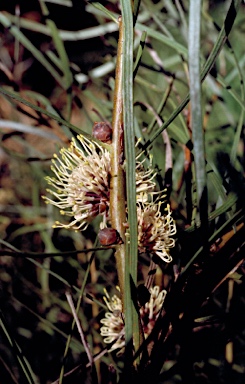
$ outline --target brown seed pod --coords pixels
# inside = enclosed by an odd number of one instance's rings
[[[103,246],[107,246],[120,243],[120,237],[117,231],[113,228],[105,228],[99,231],[98,236],[99,241]]]
[[[103,142],[105,142],[110,143],[112,138],[112,129],[109,123],[103,122],[95,122],[93,126],[92,133],[93,137]]]

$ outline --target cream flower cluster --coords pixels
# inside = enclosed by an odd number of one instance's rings
[[[73,139],[69,148],[62,148],[60,151],[60,157],[55,154],[52,163],[51,169],[56,177],[46,177],[47,183],[54,188],[46,191],[55,197],[52,199],[44,196],[46,203],[50,203],[59,208],[61,214],[71,217],[73,220],[68,224],[56,222],[54,227],[61,227],[85,230],[90,222],[98,215],[102,215],[103,219],[102,228],[106,227],[108,221],[110,221],[109,198],[109,183],[111,167],[110,153],[96,142],[93,142],[81,135],[78,135],[77,140]],[[154,190],[155,184],[152,180],[155,175],[152,169],[145,171],[142,163],[136,160],[136,186],[137,200],[144,200],[145,194]]]
[[[138,243],[139,251],[142,252],[154,253],[167,263],[171,262],[172,258],[169,253],[169,249],[175,246],[175,240],[171,236],[176,235],[176,226],[171,214],[169,203],[165,209],[166,214],[161,214],[161,206],[164,204],[160,201],[157,203],[152,201],[150,202],[138,202],[137,205],[138,229]]]
[[[82,135],[78,135],[77,140],[73,139],[69,148],[62,148],[60,151],[60,156],[54,155],[51,168],[55,176],[46,178],[48,183],[52,188],[47,190],[54,198],[44,197],[45,201],[59,208],[62,215],[70,217],[71,221],[68,223],[55,222],[54,227],[72,228],[76,230],[85,230],[90,222],[98,215],[102,215],[101,229],[105,228],[110,222],[110,183],[111,159],[109,151],[96,142],[91,141]],[[154,181],[155,174],[151,166],[151,161],[149,166],[146,170],[143,162],[136,158],[136,182],[138,229],[138,243],[140,252],[154,253],[167,263],[172,260],[168,250],[173,247],[175,242],[172,236],[176,233],[176,229],[174,221],[172,217],[169,205],[167,205],[166,212],[162,212],[162,204],[159,197],[160,193],[156,192],[156,185]],[[157,194],[158,203],[152,199]]]
[[[122,302],[120,298],[116,295],[114,295],[111,298],[105,289],[105,295],[104,300],[109,310],[109,311],[105,313],[105,318],[101,319],[101,323],[104,325],[100,328],[100,332],[104,340],[104,342],[111,345],[110,351],[117,349],[122,349],[125,345],[125,336],[124,321],[122,309]]]
[[[120,298],[116,295],[112,295],[111,299],[106,290],[105,291],[106,296],[104,298],[109,311],[105,313],[105,317],[100,321],[103,325],[100,329],[101,336],[103,337],[106,344],[110,344],[109,352],[113,351],[117,349],[122,350],[125,345],[125,337],[124,316],[122,310],[122,303]],[[145,339],[149,336],[153,328],[158,317],[166,296],[167,292],[166,290],[160,290],[159,286],[155,286],[149,289],[150,295],[150,299],[145,305],[140,308],[140,315],[141,323]]]
[[[156,185],[153,180],[156,175],[151,167],[152,165],[152,161],[150,161],[150,167],[146,171],[143,166],[144,160],[141,162],[137,162],[136,169],[137,206],[138,234],[138,250],[142,253],[154,254],[160,257],[164,262],[169,263],[173,260],[170,254],[170,248],[175,247],[175,241],[173,237],[176,233],[176,227],[169,204],[162,200],[165,196],[161,191],[156,193]],[[157,196],[155,200],[153,198]],[[165,209],[162,207],[166,206]]]
[[[103,226],[105,226],[109,213],[109,188],[110,156],[109,152],[96,143],[90,141],[80,134],[77,138],[80,145],[73,139],[69,148],[62,148],[60,151],[61,158],[54,154],[53,162],[51,169],[56,177],[47,177],[46,180],[54,189],[48,189],[47,191],[54,196],[54,200],[44,197],[47,203],[51,203],[60,209],[60,214],[74,218],[68,225],[56,221],[54,227],[61,227],[85,230],[90,222],[99,214],[103,216]]]

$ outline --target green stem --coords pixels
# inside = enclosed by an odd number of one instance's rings
[[[119,17],[119,35],[117,57],[115,80],[115,85],[113,106],[112,127],[112,143],[111,166],[110,197],[111,224],[113,228],[117,230],[122,240],[122,244],[117,245],[115,253],[120,288],[122,297],[125,291],[124,286],[125,265],[126,245],[125,232],[126,214],[125,209],[126,205],[125,200],[125,177],[122,164],[124,158],[123,143],[123,110],[122,87],[122,80],[123,38],[122,20]]]

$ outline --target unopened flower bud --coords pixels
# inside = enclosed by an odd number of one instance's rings
[[[115,244],[118,244],[120,241],[120,237],[117,231],[113,228],[105,228],[101,230],[100,231],[98,234],[98,238],[101,244],[102,245],[107,246]]]
[[[93,137],[103,142],[107,142],[107,143],[111,142],[112,136],[112,129],[110,125],[108,123],[104,122],[95,122],[93,126],[92,133]]]

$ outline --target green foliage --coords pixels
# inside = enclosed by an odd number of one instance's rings
[[[7,6],[0,14],[0,60],[0,128],[1,136],[0,291],[1,295],[0,374],[4,383],[74,383],[78,382],[119,383],[134,381],[145,383],[199,383],[224,382],[240,383],[244,381],[244,157],[244,113],[245,109],[243,40],[245,15],[243,4],[237,0],[223,2],[162,0],[88,2],[77,5],[71,1],[41,1],[23,9],[17,15]],[[43,203],[42,196],[46,194],[45,176],[50,175],[51,157],[62,147],[67,147],[71,139],[79,133],[94,141],[91,134],[94,121],[112,121],[118,34],[118,18],[122,14],[124,35],[123,50],[123,110],[127,207],[129,224],[125,277],[125,322],[126,342],[134,341],[135,351],[126,350],[126,356],[119,356],[114,352],[108,353],[100,333],[100,321],[108,309],[103,300],[105,287],[112,296],[116,291],[118,277],[113,247],[99,247],[97,240],[100,222],[96,218],[83,233],[51,226],[56,220],[60,220],[58,210]],[[177,226],[176,247],[170,250],[174,261],[168,265],[148,254],[138,253],[135,172],[135,156],[141,154],[145,167],[152,161],[156,174],[155,180],[160,190],[165,190]],[[138,320],[137,294],[140,286],[151,279],[168,292],[163,307],[150,336],[144,342]],[[81,340],[66,295],[71,292],[86,341],[95,362],[93,370],[88,364],[89,354]],[[110,149],[109,144],[103,144],[104,148]]]

